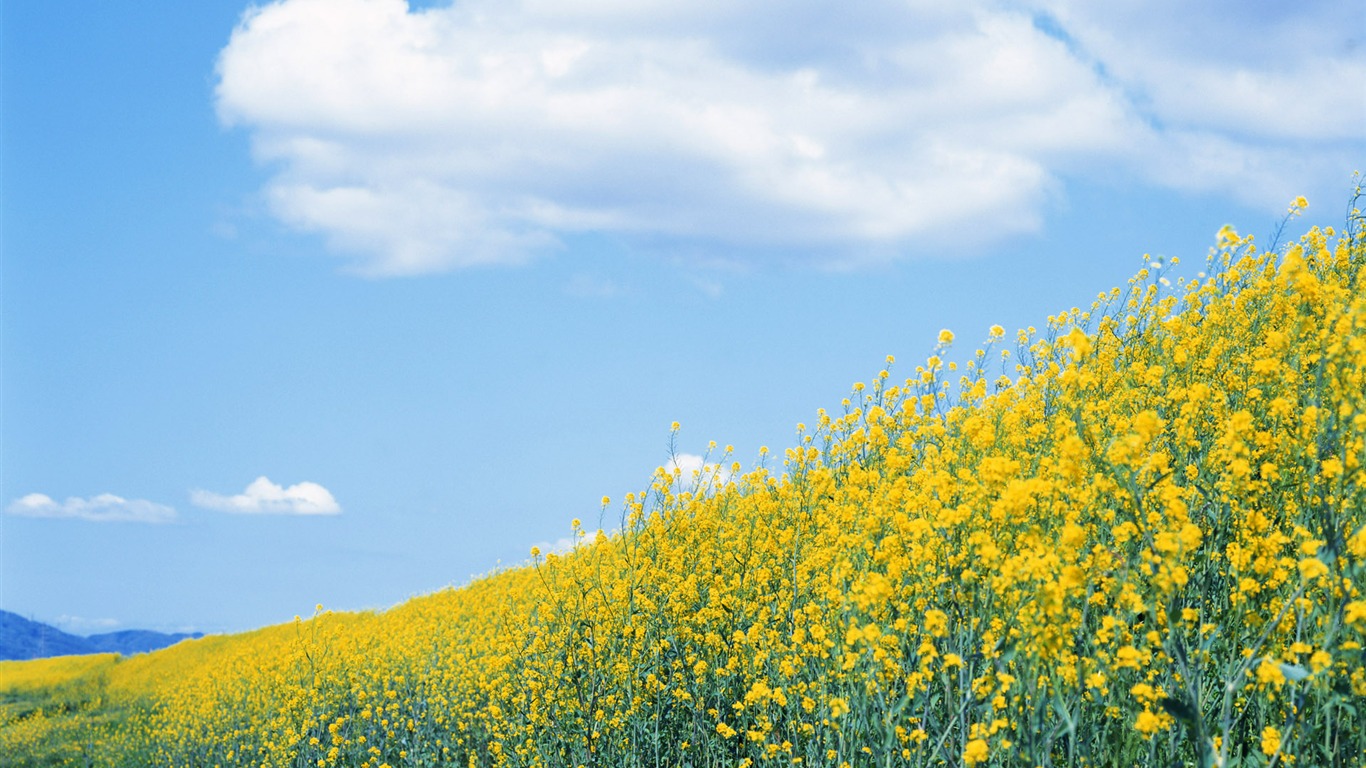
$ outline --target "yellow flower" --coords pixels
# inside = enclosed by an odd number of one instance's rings
[[[1321,649],[1313,653],[1310,658],[1310,665],[1314,672],[1318,673],[1332,665],[1332,656],[1326,651]]]
[[[1279,686],[1286,683],[1286,679],[1280,667],[1280,665],[1269,657],[1264,657],[1256,669],[1256,675],[1258,682],[1264,685],[1270,685]]]
[[[1145,736],[1150,737],[1157,731],[1163,728],[1163,722],[1161,718],[1151,711],[1146,709],[1142,712],[1140,712],[1135,721],[1134,728]]]
[[[1117,668],[1128,668],[1137,670],[1140,666],[1142,656],[1140,652],[1132,646],[1126,646],[1121,648],[1116,652],[1114,666]]]
[[[1357,531],[1348,541],[1348,551],[1356,557],[1360,559],[1366,559],[1366,526]]]
[[[1080,360],[1086,356],[1090,351],[1092,347],[1092,342],[1085,332],[1075,326],[1069,333],[1060,340],[1072,349],[1072,356],[1074,360]]]
[[[1151,686],[1145,683],[1138,683],[1132,687],[1130,692],[1144,705],[1148,706],[1156,702],[1159,697],[1159,692]]]
[[[954,335],[949,329],[942,329],[938,335],[938,343],[942,346],[947,346],[953,343]]]
[[[1347,623],[1353,625],[1361,625],[1366,626],[1366,601],[1358,600],[1346,603],[1344,618]]]
[[[1298,564],[1298,569],[1301,576],[1305,581],[1310,581],[1328,574],[1330,569],[1322,561],[1315,557],[1301,559]]]
[[[933,609],[925,613],[923,626],[926,633],[936,637],[944,637],[948,631],[948,616],[942,611],[937,609]]]
[[[978,764],[987,760],[989,756],[989,748],[985,739],[977,738],[968,742],[965,748],[962,758],[964,763],[969,766]]]
[[[1344,466],[1342,461],[1336,457],[1329,457],[1322,462],[1320,473],[1326,480],[1331,481],[1344,473]]]
[[[1281,735],[1278,729],[1268,726],[1262,731],[1260,745],[1263,753],[1269,756],[1273,755],[1281,748]]]

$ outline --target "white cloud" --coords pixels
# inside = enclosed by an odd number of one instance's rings
[[[415,12],[402,0],[283,0],[247,12],[219,57],[217,107],[222,122],[249,130],[255,154],[271,171],[264,194],[275,216],[300,230],[316,232],[365,275],[396,275],[526,261],[582,231],[605,233],[672,253],[775,254],[843,265],[896,257],[912,247],[1003,237],[1041,227],[1044,203],[1076,175],[1101,176],[1235,196],[1278,209],[1297,193],[1341,192],[1364,149],[1366,49],[1348,44],[1360,20],[1348,3],[1310,2],[1284,14],[1276,4],[1220,2],[1197,8],[1172,0],[1096,4],[1071,0],[864,3],[857,9],[808,1],[725,3],[714,0],[472,0]]]
[[[1218,0],[1195,5],[1177,0],[1116,0],[1101,5],[1080,0],[1046,0],[1039,4],[1052,13],[1074,39],[1079,55],[1100,64],[1137,99],[1148,102],[1153,113],[1165,122],[1227,131],[1234,135],[1319,140],[1361,139],[1366,123],[1366,97],[1357,85],[1366,73],[1366,57],[1360,53],[1362,9],[1331,1],[1313,0],[1292,5],[1241,0]]]
[[[171,507],[145,500],[129,500],[110,493],[99,494],[88,499],[71,496],[61,503],[42,493],[31,493],[11,503],[5,510],[9,515],[49,518],[70,518],[101,522],[121,522],[166,523],[176,519],[176,511]]]
[[[191,491],[191,502],[197,506],[222,512],[249,514],[314,515],[340,515],[341,509],[331,493],[321,485],[311,482],[303,482],[286,487],[273,483],[263,475],[248,485],[243,493],[229,496],[202,490]]]
[[[543,557],[551,554],[564,555],[574,550],[576,542],[579,546],[588,546],[596,542],[594,537],[582,536],[584,537],[563,537],[554,541],[541,541],[536,543],[531,547]]]
[[[53,621],[54,625],[69,633],[85,636],[115,631],[121,624],[120,620],[109,618],[90,618],[67,615],[62,615]]]
[[[1066,32],[1078,58],[1093,62],[1146,124],[1124,159],[1139,177],[1174,188],[1222,193],[1271,210],[1281,210],[1294,195],[1343,196],[1351,173],[1366,156],[1366,58],[1361,42],[1361,9],[1328,0],[1291,4],[1230,0],[1193,4],[1172,0],[1118,0],[1099,5],[1075,0],[1041,0],[1039,7]]]
[[[708,462],[702,456],[685,453],[677,453],[661,469],[674,478],[673,489],[675,493],[687,492],[692,493],[713,491],[724,486],[732,480],[732,472],[718,463]]]
[[[577,549],[582,549],[594,546],[598,543],[598,537],[599,529],[581,529],[575,534],[553,540],[545,540],[534,543],[533,548],[543,557],[550,554],[565,555]],[[600,531],[609,539],[620,531],[615,529],[611,531]]]

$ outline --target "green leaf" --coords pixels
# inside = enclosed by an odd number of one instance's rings
[[[1165,697],[1160,700],[1160,705],[1167,713],[1180,720],[1189,724],[1195,724],[1197,721],[1197,716],[1193,709],[1187,704],[1181,700],[1169,697]]]
[[[1278,666],[1282,674],[1288,679],[1294,682],[1302,681],[1311,675],[1310,671],[1299,665],[1295,665],[1280,663]]]

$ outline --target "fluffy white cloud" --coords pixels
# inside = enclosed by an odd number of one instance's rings
[[[677,493],[686,492],[695,493],[712,491],[724,486],[733,479],[731,471],[717,463],[707,462],[704,457],[693,454],[679,453],[670,458],[662,469],[674,478],[673,490]]]
[[[248,11],[219,57],[217,105],[222,122],[249,130],[255,154],[273,173],[264,192],[274,214],[296,228],[319,233],[363,274],[397,275],[527,260],[575,232],[599,231],[677,252],[784,255],[842,264],[895,257],[914,244],[997,238],[1039,227],[1044,201],[1074,175],[1114,176],[1234,195],[1278,208],[1299,192],[1340,191],[1362,150],[1366,54],[1348,44],[1353,10],[1326,2],[1297,3],[1289,14],[1268,3],[1161,4],[1067,0],[862,3],[857,9],[810,0],[725,3],[714,0],[472,0],[415,12],[402,0],[283,0]]]
[[[224,495],[202,490],[191,491],[191,500],[196,506],[231,513],[301,515],[340,515],[341,508],[328,490],[317,483],[303,482],[286,487],[274,483],[263,475],[254,481],[239,495]]]
[[[176,512],[172,507],[144,500],[131,500],[109,493],[100,494],[90,498],[69,497],[63,502],[58,502],[45,494],[31,493],[11,503],[5,510],[8,514],[20,516],[52,518],[70,518],[101,522],[121,522],[166,523],[176,519]]]
[[[595,546],[598,542],[599,529],[581,529],[571,535],[553,540],[544,540],[534,543],[531,548],[541,556],[553,554],[558,555],[565,555],[575,550]],[[609,531],[603,530],[602,533],[609,538],[618,534],[620,529],[616,529]]]
[[[595,543],[595,537],[585,536],[578,537],[563,537],[554,541],[539,541],[532,545],[531,550],[537,552],[541,557],[552,554],[559,555],[564,555],[574,550],[576,545],[581,546],[589,546]]]
[[[1283,207],[1298,189],[1309,195],[1341,195],[1366,152],[1366,79],[1366,48],[1361,47],[1361,10],[1332,0],[1310,0],[1292,5],[1232,0],[1193,4],[1172,0],[1118,0],[1101,4],[1072,0],[1041,0],[1038,4],[1048,27],[1065,38],[1076,57],[1093,63],[1147,124],[1126,158],[1138,174],[1158,183],[1182,189],[1220,192],[1273,210]]]

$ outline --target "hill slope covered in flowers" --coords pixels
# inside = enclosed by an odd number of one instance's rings
[[[571,554],[534,554],[531,563],[376,614],[327,614],[245,635],[188,642],[145,657],[106,660],[72,675],[92,692],[66,709],[67,728],[12,713],[0,733],[15,755],[55,737],[68,747],[43,753],[78,764],[193,766],[617,766],[1364,765],[1366,741],[1366,243],[1356,211],[1343,232],[1316,228],[1282,252],[1263,252],[1225,228],[1204,279],[1174,283],[1147,269],[1085,310],[1069,309],[1007,345],[1001,328],[961,368],[934,356],[898,385],[887,370],[799,433],[778,467],[712,466],[695,479],[659,471],[651,488],[625,497],[617,535],[583,533]]]

